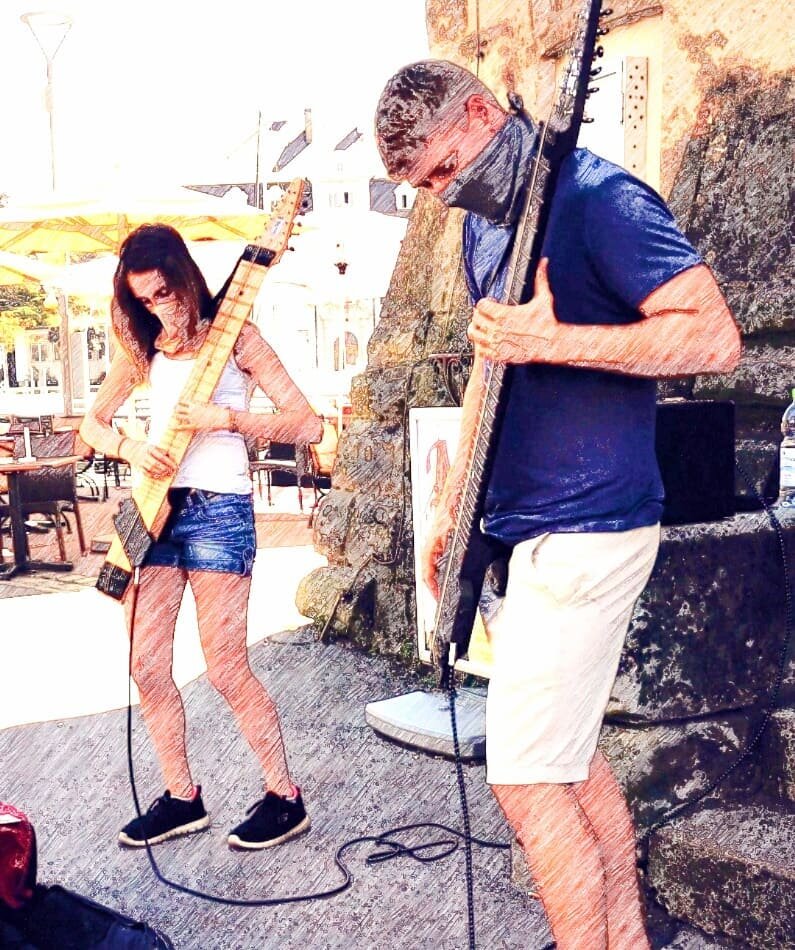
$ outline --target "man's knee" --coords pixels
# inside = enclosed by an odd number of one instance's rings
[[[544,813],[558,802],[569,799],[571,786],[565,784],[536,783],[520,785],[509,785],[491,784],[491,789],[506,819],[515,829],[536,815]]]

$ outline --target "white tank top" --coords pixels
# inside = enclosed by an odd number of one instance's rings
[[[238,494],[250,494],[252,490],[246,446],[242,434],[222,430],[200,431],[195,434],[172,482],[172,487],[191,487],[211,491]],[[195,359],[183,360],[173,359],[158,351],[154,356],[149,369],[151,425],[147,437],[149,444],[156,444],[162,439],[177,403],[195,363]],[[212,403],[238,410],[248,410],[246,377],[236,364],[234,356],[230,356],[212,398]]]

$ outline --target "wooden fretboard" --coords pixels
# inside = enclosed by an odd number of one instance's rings
[[[465,654],[471,634],[484,577],[489,561],[490,544],[479,529],[491,465],[498,440],[511,369],[504,364],[487,362],[486,380],[453,535],[445,553],[431,652],[445,682],[457,658]],[[527,194],[517,226],[502,301],[513,306],[527,299],[540,258],[545,229],[559,169],[563,160],[575,147],[582,119],[598,28],[601,0],[585,0],[577,18],[568,64],[555,107],[548,122],[541,129],[536,155],[528,175]]]
[[[206,403],[211,400],[243,325],[250,316],[255,298],[268,271],[280,258],[289,236],[304,190],[304,180],[296,179],[271,218],[261,244],[248,245],[236,266],[212,324],[181,394],[181,399]],[[139,563],[148,546],[158,537],[169,515],[168,493],[173,477],[166,479],[145,478],[132,492],[131,504],[124,505],[114,520],[117,532],[98,577],[97,588],[117,599],[122,599],[131,578],[133,565],[127,552],[133,548],[136,552],[135,562]],[[180,466],[195,432],[177,429],[173,418],[158,445]]]

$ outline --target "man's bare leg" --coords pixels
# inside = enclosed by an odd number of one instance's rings
[[[536,784],[531,785],[492,785],[492,790],[524,852],[544,907],[558,950],[608,950],[606,877],[599,842],[570,784]]]
[[[571,786],[599,841],[605,873],[607,905],[608,943],[610,950],[645,950],[649,947],[636,870],[635,831],[627,803],[607,761],[598,750],[591,764],[589,779]]]

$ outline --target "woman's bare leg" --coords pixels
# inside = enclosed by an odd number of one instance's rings
[[[193,787],[186,751],[186,727],[183,703],[172,674],[174,629],[187,578],[186,573],[176,568],[153,566],[142,568],[135,612],[133,639],[132,674],[139,691],[141,710],[156,752],[167,788],[176,796],[190,797]],[[128,595],[125,605],[129,631],[131,599]]]
[[[246,644],[248,603],[251,578],[226,573],[207,571],[191,571],[189,577],[196,601],[199,631],[208,669],[208,679],[230,705],[242,732],[259,760],[265,775],[267,789],[284,796],[293,794],[293,786],[290,778],[276,705],[250,669]]]
[[[570,785],[560,784],[536,784],[532,785],[492,785],[492,790],[523,850],[543,904],[558,950],[608,950],[608,936],[605,870],[598,841]]]

